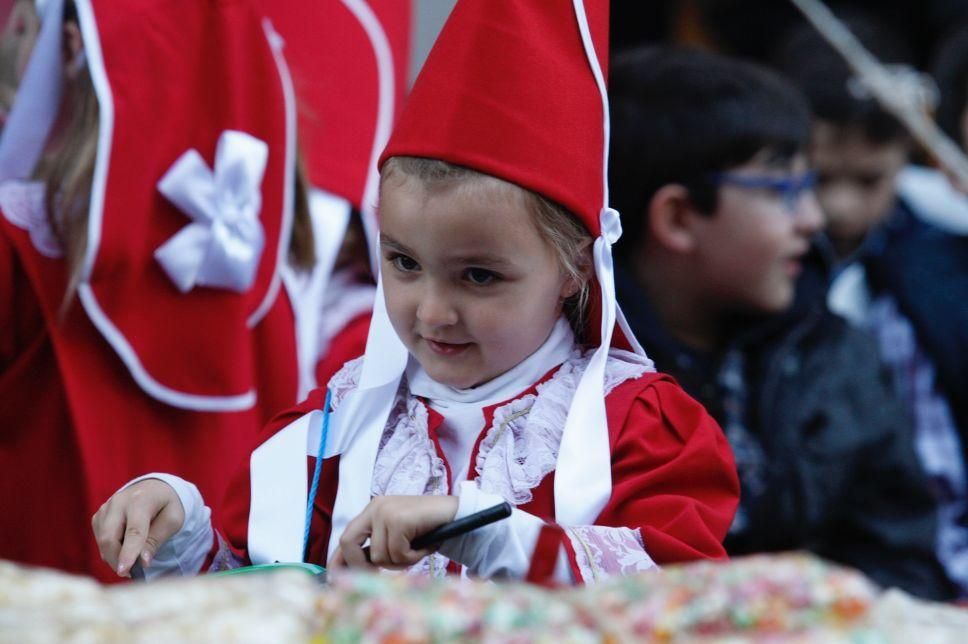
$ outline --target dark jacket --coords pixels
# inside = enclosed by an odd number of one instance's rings
[[[968,461],[968,236],[959,236],[935,227],[916,217],[905,203],[901,202],[883,226],[866,240],[859,259],[865,266],[870,288],[875,296],[884,293],[892,295],[901,311],[912,323],[919,343],[936,368],[938,386],[948,402],[959,430],[966,464]]]
[[[742,416],[749,434],[758,441],[763,453],[762,488],[757,495],[746,494],[740,503],[748,524],[744,530],[731,534],[725,543],[730,554],[805,549],[833,561],[856,567],[883,586],[897,586],[925,598],[946,599],[955,593],[935,555],[936,505],[914,450],[911,423],[893,393],[873,340],[825,308],[829,264],[818,247],[799,282],[796,302],[788,313],[745,323],[728,350],[708,356],[682,346],[664,329],[636,283],[620,269],[617,279],[618,297],[632,329],[660,370],[671,374],[725,426],[726,420],[720,374],[729,351],[739,351],[744,358],[745,403]]]

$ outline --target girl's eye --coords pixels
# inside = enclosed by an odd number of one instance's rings
[[[465,273],[466,278],[472,283],[476,285],[486,285],[498,279],[497,275],[491,271],[479,268],[469,268]]]
[[[404,255],[397,255],[391,258],[391,262],[397,270],[404,272],[412,272],[419,269],[419,264],[413,259]]]

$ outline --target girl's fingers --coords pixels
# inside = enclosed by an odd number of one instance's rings
[[[372,526],[368,509],[363,511],[360,515],[348,523],[340,539],[339,546],[346,565],[353,568],[373,568],[361,545],[371,536]]]
[[[333,569],[336,568],[344,567],[347,565],[344,557],[343,556],[341,548],[337,547],[327,564],[327,568]]]
[[[131,506],[128,510],[125,520],[125,525],[122,544],[118,557],[116,571],[119,576],[126,577],[130,576],[130,569],[144,550],[150,527],[151,513],[147,512],[142,508]]]
[[[109,501],[98,510],[92,519],[92,525],[101,557],[112,569],[116,569],[124,532],[124,515],[117,506]]]
[[[392,564],[399,567],[412,565],[416,563],[424,556],[422,551],[414,551],[411,546],[408,536],[403,532],[398,529],[389,531],[387,542],[388,557]]]
[[[184,510],[174,490],[164,481],[153,479],[145,479],[119,491],[106,502],[92,518],[92,528],[103,560],[120,576],[130,576],[131,567],[140,556],[145,566],[149,565],[159,546],[180,530],[185,520]]]
[[[184,523],[184,512],[179,504],[170,503],[151,521],[142,552],[138,555],[141,559],[141,563],[144,568],[149,567],[159,547],[178,532]]]
[[[373,519],[374,522],[371,530],[369,548],[369,562],[373,565],[381,567],[388,567],[392,562],[389,558],[387,548],[388,529],[386,524],[377,514]]]

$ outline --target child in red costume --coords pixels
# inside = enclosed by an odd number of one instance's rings
[[[123,576],[139,558],[149,575],[194,572],[254,563],[303,560],[337,566],[403,568],[434,575],[450,570],[483,577],[589,582],[691,559],[724,557],[722,542],[738,501],[738,483],[730,450],[717,424],[669,378],[658,373],[630,334],[615,303],[610,247],[620,233],[617,213],[608,209],[605,167],[608,117],[602,60],[606,58],[607,4],[603,2],[518,3],[511,0],[464,0],[458,3],[428,60],[383,157],[380,210],[381,274],[366,355],[348,364],[300,407],[274,420],[233,489],[230,512],[214,531],[196,489],[185,481],[163,474],[150,474],[118,492],[93,519],[105,560]],[[410,540],[433,527],[504,500],[516,506],[511,518],[444,543],[437,551],[411,549]]]
[[[113,579],[98,561],[98,548],[89,530],[90,519],[105,497],[139,473],[160,468],[196,481],[209,499],[221,499],[227,483],[270,415],[298,401],[293,316],[278,273],[289,251],[295,164],[293,102],[277,37],[248,2],[227,3],[90,0],[49,0],[41,30],[0,146],[0,289],[0,493],[4,509],[0,525],[0,557]]]
[[[346,361],[363,355],[375,291],[370,252],[376,248],[375,208],[379,177],[376,162],[386,144],[393,123],[400,110],[407,82],[412,3],[395,0],[259,0],[285,42],[285,53],[298,99],[298,132],[306,197],[297,196],[297,208],[308,209],[315,245],[315,264],[308,270],[289,265],[283,269],[283,281],[294,307],[299,340],[300,368],[300,400],[318,386],[324,386]]]

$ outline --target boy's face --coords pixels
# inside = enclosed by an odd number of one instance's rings
[[[418,180],[398,175],[384,179],[380,203],[382,271],[387,309],[392,325],[411,354],[435,381],[458,388],[474,387],[504,373],[532,354],[547,338],[561,311],[562,300],[574,291],[560,267],[553,249],[538,235],[522,190],[494,179],[476,179],[428,189]]]
[[[696,280],[703,284],[703,297],[714,310],[727,314],[756,314],[781,312],[792,304],[796,280],[802,269],[801,263],[810,246],[810,238],[820,230],[823,219],[812,191],[807,189],[790,200],[776,190],[725,184],[719,186],[717,207],[712,216],[696,216],[694,226]],[[805,158],[799,154],[791,163],[775,164],[755,159],[729,171],[730,176],[752,178],[786,178],[803,176],[807,169]]]
[[[904,142],[872,143],[860,132],[820,121],[814,127],[811,145],[811,161],[819,176],[817,195],[825,216],[828,235],[841,255],[848,254],[859,246],[868,232],[884,220],[893,207],[896,199],[895,182],[898,173],[906,163],[908,150]]]

